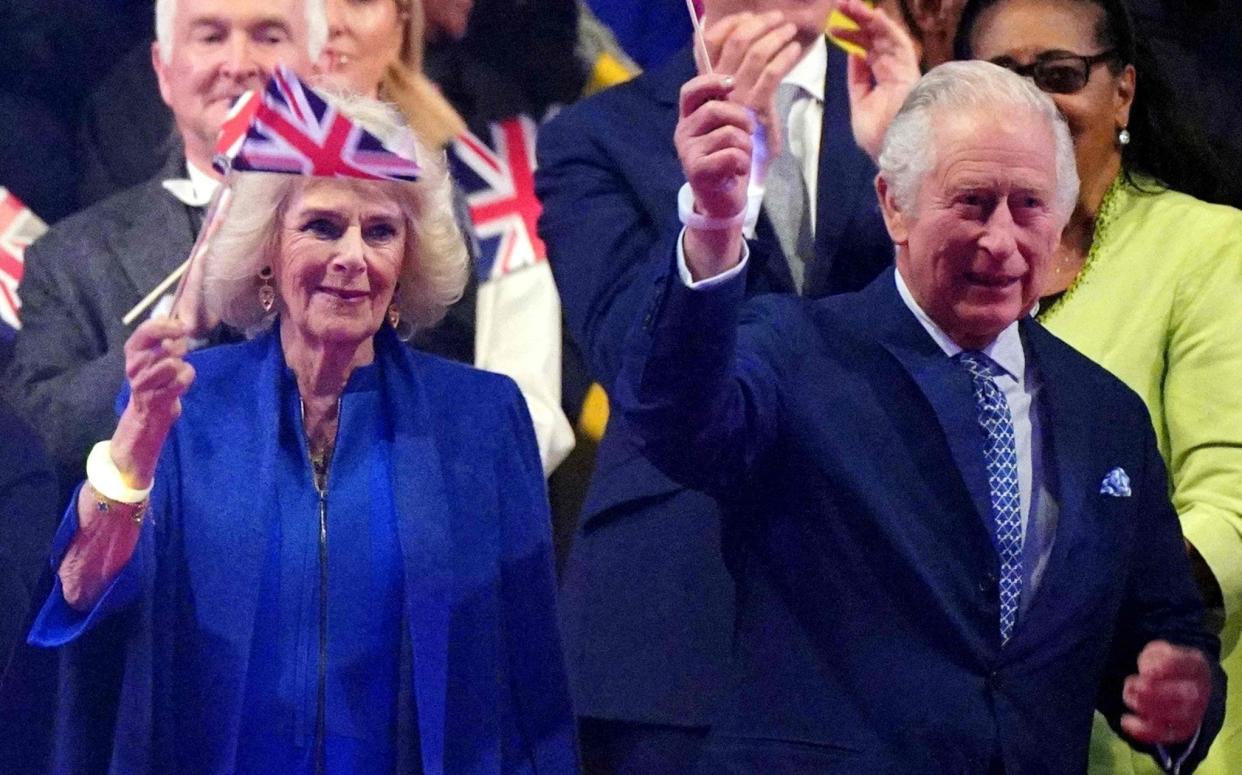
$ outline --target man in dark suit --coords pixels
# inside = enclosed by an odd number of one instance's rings
[[[1076,197],[1077,183],[1069,131],[1050,100],[1028,82],[986,62],[956,62],[934,69],[918,84],[887,132],[875,187],[897,252],[896,266],[859,293],[817,301],[771,296],[742,305],[748,252],[739,226],[750,153],[743,141],[717,142],[720,128],[746,129],[752,120],[730,101],[719,76],[698,77],[684,89],[676,141],[696,206],[648,288],[650,316],[636,322],[616,396],[647,452],[671,476],[714,493],[728,508],[732,570],[738,585],[735,662],[699,771],[706,773],[1082,773],[1096,707],[1136,746],[1149,750],[1168,772],[1189,772],[1206,751],[1224,716],[1217,639],[1207,633],[1149,418],[1134,392],[1043,330],[1029,315]]]
[[[706,495],[669,480],[637,451],[630,431],[614,413],[600,447],[596,468],[562,579],[562,622],[588,772],[686,773],[724,686],[733,618],[733,591],[720,555],[720,511]],[[847,56],[824,40],[823,29],[836,0],[706,0],[707,43],[715,72],[735,74],[737,99],[759,114],[767,129],[769,156],[787,147],[790,156],[771,166],[786,171],[783,204],[771,206],[774,172],[755,182],[746,228],[753,259],[746,280],[747,295],[774,293],[814,296],[859,289],[891,263],[893,253],[871,191],[874,163],[860,146],[876,148],[887,99],[893,113],[918,73],[912,46],[892,23],[851,2],[845,8],[864,22],[861,42],[879,41],[870,72],[856,61],[855,111],[847,90]],[[696,71],[690,46],[662,67],[565,110],[541,131],[536,184],[544,207],[539,226],[557,282],[568,327],[586,358],[593,377],[612,392],[626,331],[643,309],[649,267],[663,264],[678,234],[677,195],[685,180],[672,140],[680,88]],[[801,209],[790,206],[791,176],[794,195],[802,187]]]
[[[151,46],[151,58],[164,102],[171,108],[184,151],[173,155],[159,175],[60,222],[27,249],[21,292],[23,322],[3,384],[15,409],[42,435],[66,491],[83,478],[85,456],[94,442],[108,437],[115,425],[114,399],[123,381],[123,344],[145,314],[126,326],[121,318],[188,257],[205,207],[220,180],[210,163],[216,135],[236,95],[265,83],[267,73],[278,60],[308,72],[326,29],[321,0],[285,0],[257,5],[235,0],[164,0],[156,4],[159,39]]]

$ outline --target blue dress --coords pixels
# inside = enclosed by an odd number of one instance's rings
[[[321,752],[327,772],[388,773],[394,769],[402,591],[400,557],[390,486],[388,446],[375,443],[387,423],[375,364],[355,370],[341,396],[336,447],[322,496],[314,484],[302,430],[300,405],[294,375],[286,370],[282,392],[281,427],[297,431],[282,434],[279,456],[281,491],[277,501],[279,518],[268,525],[248,681],[237,758],[257,771],[312,773]]]
[[[66,605],[58,585],[42,609],[30,637],[34,644],[64,647],[64,673],[55,767],[61,772],[313,772],[321,756],[327,772],[576,773],[572,717],[555,620],[549,518],[537,448],[521,396],[509,380],[411,351],[386,330],[376,336],[376,363],[356,370],[342,396],[338,436],[324,496],[326,541],[320,541],[320,497],[310,471],[295,379],[285,365],[276,334],[190,356],[198,374],[161,454],[149,512],[134,556],[90,612],[78,613]],[[71,508],[56,538],[53,562],[58,564],[78,526]]]

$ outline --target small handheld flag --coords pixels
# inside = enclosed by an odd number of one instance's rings
[[[215,149],[213,166],[228,178],[215,194],[189,258],[122,317],[127,326],[159,300],[168,289],[180,279],[173,302],[173,314],[177,316],[187,281],[197,282],[191,269],[203,258],[229,207],[232,195],[230,181],[233,172],[269,172],[324,177],[342,177],[370,180],[417,181],[421,173],[412,142],[408,148],[394,148],[350,119],[284,65],[277,66],[262,92],[247,92],[237,99],[222,125]]]
[[[404,154],[388,147],[381,139],[354,123],[285,66],[278,66],[261,94],[244,94],[234,106],[223,126],[216,148],[215,167],[226,175],[230,170],[286,173],[327,177],[346,177],[375,180],[415,181],[419,178],[420,168],[412,153]]]

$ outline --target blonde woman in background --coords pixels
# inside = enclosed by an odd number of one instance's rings
[[[472,3],[468,0],[432,0],[425,4],[415,0],[328,0],[329,40],[317,65],[323,79],[341,88],[391,101],[400,108],[411,128],[428,146],[442,149],[468,130],[465,121],[431,80],[422,71],[425,41],[446,35],[456,40],[464,35]],[[532,415],[545,474],[550,473],[573,448],[573,433],[561,408],[561,328],[559,303],[546,262],[479,284],[474,315],[474,365],[508,375],[518,383]],[[465,213],[459,213],[459,221],[469,221]]]

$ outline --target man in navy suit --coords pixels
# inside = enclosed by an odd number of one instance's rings
[[[625,423],[614,415],[609,423],[563,577],[560,609],[588,772],[686,773],[710,719],[726,677],[733,616],[732,586],[721,557],[720,514],[712,499],[668,479],[638,453]],[[756,174],[745,231],[753,255],[746,281],[747,295],[799,293],[812,297],[860,289],[892,262],[893,252],[871,189],[874,153],[882,129],[919,73],[912,45],[893,22],[852,1],[841,7],[863,23],[858,42],[871,45],[870,71],[861,59],[853,63],[853,95],[847,93],[847,56],[826,41],[822,30],[838,0],[706,0],[707,45],[715,73],[732,73],[738,86],[733,97],[756,113],[766,130],[766,151],[773,160],[787,147],[791,155],[780,163],[793,180],[780,207],[770,205],[773,173]],[[561,297],[568,329],[585,355],[593,378],[612,391],[627,329],[642,310],[649,267],[663,264],[678,234],[678,193],[685,180],[672,140],[680,88],[697,70],[690,46],[658,69],[569,108],[541,130],[536,184],[544,206],[540,226]],[[803,208],[795,212],[787,197],[802,187]],[[788,113],[777,110],[782,89]]]
[[[1223,680],[1215,637],[1207,633],[1148,416],[1133,391],[1044,331],[1029,315],[1076,197],[1078,184],[1068,130],[1051,101],[1026,80],[986,63],[961,61],[934,69],[915,87],[886,134],[875,186],[897,254],[896,265],[861,292],[814,301],[772,295],[742,305],[748,253],[741,225],[751,153],[744,134],[754,120],[727,98],[732,86],[719,76],[700,76],[684,88],[675,139],[693,198],[683,233],[648,287],[650,315],[636,322],[615,396],[646,453],[674,478],[715,494],[726,506],[731,566],[739,589],[734,658],[726,694],[698,766],[702,773],[1048,773],[1084,773],[1093,712],[1098,707],[1135,746],[1149,750],[1168,772],[1188,772],[1205,753],[1223,718]]]

